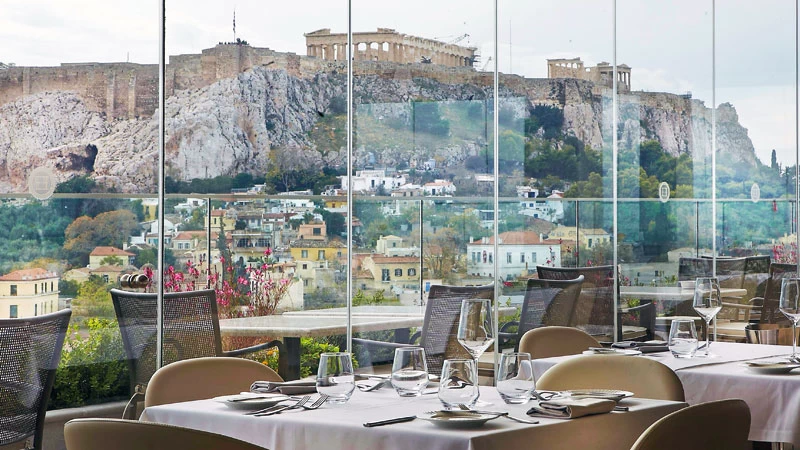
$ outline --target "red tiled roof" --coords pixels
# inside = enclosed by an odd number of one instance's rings
[[[90,256],[135,256],[135,254],[113,247],[107,246],[97,246],[90,254]]]
[[[184,231],[179,233],[174,239],[177,240],[191,240],[195,238],[204,238],[206,234],[206,231]]]
[[[13,271],[0,277],[0,281],[26,281],[39,280],[53,278],[57,278],[57,274],[48,271],[42,268],[35,268],[31,269],[25,269]]]
[[[500,233],[500,245],[526,245],[541,244],[543,243],[538,233],[530,231],[512,231],[508,232]],[[488,237],[488,244],[494,244],[494,236]],[[483,243],[479,239],[469,245],[480,245]]]
[[[419,263],[420,259],[415,256],[402,256],[391,257],[374,255],[372,258],[374,262],[378,264],[397,263]]]

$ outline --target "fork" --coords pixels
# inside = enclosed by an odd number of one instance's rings
[[[485,414],[496,414],[514,421],[525,424],[538,424],[539,422],[538,420],[534,420],[524,419],[512,416],[507,412],[486,411],[478,410],[473,410],[469,408],[466,404],[460,404],[458,405],[461,410],[468,411]]]
[[[369,386],[364,385],[356,384],[356,387],[362,392],[370,392],[375,391],[382,388],[392,381],[387,379],[388,380],[384,380],[380,381],[373,385]]]
[[[304,405],[310,401],[310,396],[304,396],[301,400],[294,404],[282,407],[269,411],[260,413],[254,415],[258,417],[278,414],[284,411],[304,407]]]
[[[259,410],[248,412],[244,415],[268,415],[273,413],[282,411],[286,409],[301,406],[308,402],[310,400],[310,396],[304,396],[296,401],[295,403],[287,405],[274,405],[270,407]]]
[[[307,410],[312,410],[317,409],[323,405],[327,400],[329,396],[324,394],[320,394],[319,398],[317,398],[314,402],[309,405],[302,404],[301,407]]]

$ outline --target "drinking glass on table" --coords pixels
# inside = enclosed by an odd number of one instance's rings
[[[502,399],[509,404],[522,404],[527,403],[535,386],[530,354],[522,352],[520,353],[503,353],[500,360],[496,388]]]
[[[412,397],[419,396],[428,384],[428,373],[424,349],[420,347],[412,347],[408,348],[399,348],[395,350],[394,360],[392,370],[391,381],[394,388],[401,397]]]
[[[344,403],[348,401],[352,394],[355,388],[355,379],[351,357],[350,353],[339,352],[334,353],[321,353],[316,384],[318,393],[328,395],[328,403]]]
[[[797,325],[800,320],[800,278],[786,278],[782,280],[779,307],[780,311],[792,322],[793,350],[789,360],[798,361],[797,346],[797,338],[796,331]]]
[[[695,287],[693,303],[694,310],[703,318],[706,323],[706,335],[705,352],[703,357],[711,357],[715,356],[710,353],[710,338],[711,328],[710,323],[721,309],[722,305],[721,296],[718,279],[715,277],[705,277],[703,278],[697,278]]]
[[[669,349],[675,358],[690,358],[694,356],[697,350],[698,344],[697,334],[694,320],[688,319],[676,319],[671,322],[668,344]]]
[[[477,372],[480,356],[493,344],[495,339],[494,332],[494,326],[491,300],[487,299],[466,299],[462,301],[457,338],[458,342],[466,349],[475,360],[476,376],[476,388],[477,386]],[[477,403],[482,406],[490,404],[485,402]]]
[[[479,396],[477,366],[475,361],[470,359],[446,359],[443,364],[441,376],[439,384],[438,397],[444,406],[449,409],[459,409],[459,404],[463,404],[471,406],[476,402]]]

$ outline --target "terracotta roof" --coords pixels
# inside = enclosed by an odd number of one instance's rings
[[[13,271],[0,277],[0,281],[29,281],[55,278],[59,277],[56,273],[48,271],[42,268],[34,268],[32,269],[26,269]]]
[[[290,243],[290,248],[342,248],[346,246],[340,241],[336,240],[332,240],[327,242],[322,240],[298,239]]]
[[[414,256],[401,256],[391,257],[375,255],[371,259],[377,264],[400,263],[419,263],[420,259]]]
[[[213,211],[212,209],[211,215],[212,217],[223,216],[225,215],[226,211],[221,209],[214,209]]]
[[[204,238],[206,235],[206,231],[184,231],[175,236],[174,240],[191,240],[195,238]]]
[[[135,256],[135,254],[114,247],[106,246],[97,246],[90,254],[90,256]]]

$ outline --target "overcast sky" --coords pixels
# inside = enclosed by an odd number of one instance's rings
[[[716,101],[733,103],[762,160],[768,164],[773,147],[783,163],[795,163],[795,2],[788,0],[717,0],[715,21],[710,0],[617,0],[617,61],[632,66],[632,89],[681,93],[691,91],[694,97],[712,105],[712,24],[716,23]],[[613,62],[613,12],[611,0],[500,0],[499,41],[497,56],[493,45],[493,2],[485,0],[410,0],[396,1],[352,0],[354,31],[374,30],[378,27],[396,28],[399,32],[448,41],[469,33],[459,44],[477,46],[488,71],[497,63],[500,71],[535,77],[546,77],[546,58],[581,57],[588,66],[602,61]],[[158,62],[158,2],[153,0],[0,0],[0,61],[24,65],[50,66],[65,62]],[[193,53],[233,39],[232,20],[235,7],[237,35],[255,46],[305,54],[304,33],[323,28],[345,33],[347,25],[347,2],[338,0],[255,1],[167,0],[167,55]]]

